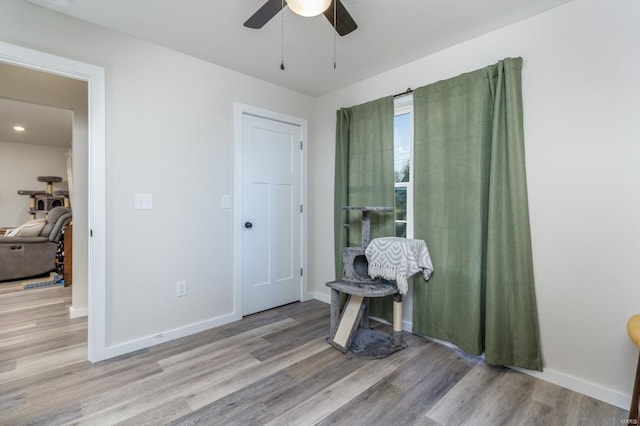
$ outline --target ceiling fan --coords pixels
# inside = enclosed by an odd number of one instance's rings
[[[322,5],[320,10],[313,14],[305,14],[304,5],[308,0],[266,0],[268,1],[244,23],[245,28],[260,29],[278,13],[282,10],[283,6],[289,6],[294,13],[304,16],[316,16],[322,12],[333,27],[334,25],[334,1],[336,2],[336,8],[335,13],[336,17],[335,28],[338,34],[342,36],[349,34],[357,28],[357,25],[349,13],[340,0],[331,0],[319,1],[319,3],[325,3],[329,5],[324,9]]]

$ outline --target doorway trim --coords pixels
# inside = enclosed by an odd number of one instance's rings
[[[238,318],[242,317],[242,234],[242,179],[243,175],[242,164],[242,118],[244,114],[300,126],[301,130],[302,148],[301,180],[300,184],[303,209],[301,221],[301,245],[302,251],[301,256],[303,272],[301,279],[300,294],[300,300],[305,301],[313,299],[309,288],[308,249],[308,178],[307,174],[308,166],[308,121],[304,119],[236,102],[234,106],[234,130],[233,195],[233,219],[234,289],[234,313]]]
[[[107,358],[106,335],[106,238],[105,230],[106,192],[106,131],[105,113],[106,109],[105,78],[105,71],[102,67],[3,42],[0,42],[0,61],[24,67],[85,81],[88,83],[88,224],[88,281],[87,285],[88,295],[88,359],[93,363]]]

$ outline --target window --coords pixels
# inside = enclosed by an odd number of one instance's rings
[[[413,98],[411,94],[394,99],[394,164],[395,186],[395,235],[399,237],[413,238],[413,201],[412,170],[413,166],[412,159],[413,135]]]

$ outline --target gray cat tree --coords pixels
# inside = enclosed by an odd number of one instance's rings
[[[16,192],[20,195],[28,195],[30,200],[29,209],[30,219],[35,219],[38,212],[46,213],[53,208],[59,206],[70,207],[69,192],[65,190],[53,190],[53,183],[61,182],[63,178],[56,176],[38,176],[37,181],[46,183],[46,190],[42,191],[34,190],[19,190]]]
[[[327,342],[341,351],[357,357],[372,359],[383,358],[399,350],[406,348],[406,344],[402,341],[402,296],[394,282],[378,279],[371,279],[368,274],[368,264],[364,251],[371,241],[371,212],[387,213],[394,210],[390,207],[355,207],[347,206],[342,208],[346,210],[356,210],[362,212],[362,243],[360,247],[347,247],[343,249],[343,279],[326,283],[331,290],[330,334]],[[394,295],[394,321],[392,335],[369,328],[368,311],[369,298],[389,296]],[[344,307],[340,311],[340,297],[341,293],[348,295]]]

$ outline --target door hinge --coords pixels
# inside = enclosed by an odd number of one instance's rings
[[[89,232],[90,237],[94,236],[93,235],[93,232],[91,228]]]
[[[301,203],[300,208],[300,212],[303,213],[303,206]]]
[[[303,276],[303,268],[300,268],[300,276]]]
[[[303,141],[300,141],[300,148],[302,151],[303,147]]]

